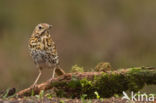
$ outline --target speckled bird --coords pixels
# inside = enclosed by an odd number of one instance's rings
[[[45,68],[49,68],[53,69],[52,78],[53,79],[55,75],[55,71],[57,75],[61,75],[65,74],[63,70],[60,67],[59,62],[59,58],[54,41],[53,41],[51,36],[50,33],[50,29],[52,26],[46,23],[42,23],[37,25],[32,33],[31,37],[30,37],[28,46],[30,50],[30,55],[31,55],[34,62],[36,66],[39,70],[39,73],[33,85],[34,86],[36,85],[42,73],[42,70]]]

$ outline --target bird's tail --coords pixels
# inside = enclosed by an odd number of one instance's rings
[[[55,72],[58,76],[63,75],[65,74],[64,70],[59,66],[61,65],[57,65],[57,67],[55,71]]]

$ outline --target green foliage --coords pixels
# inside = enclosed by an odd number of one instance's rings
[[[34,90],[32,88],[31,96],[34,96]]]
[[[60,100],[59,103],[66,103],[62,100]]]
[[[82,94],[81,99],[82,103],[88,103],[85,99],[87,96],[87,94]]]
[[[72,66],[71,72],[84,72],[84,71],[83,67],[77,66],[79,65],[76,65]]]
[[[7,88],[9,89],[4,89],[0,91],[0,98],[4,98],[3,99],[16,97],[15,92],[15,88]]]
[[[41,99],[42,98],[44,97],[44,90],[41,90],[39,95]]]
[[[114,97],[119,98],[119,95],[118,94],[114,94]]]
[[[44,90],[41,90],[39,94],[40,95],[35,95],[35,97],[37,97],[39,99],[43,99],[44,95]]]
[[[53,95],[49,93],[45,94],[45,95],[48,99],[52,99]]]
[[[97,91],[95,91],[94,94],[95,94],[97,99],[100,99],[100,97]]]
[[[6,92],[2,98],[4,99],[8,97],[9,89],[7,89]]]

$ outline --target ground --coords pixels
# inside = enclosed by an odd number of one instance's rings
[[[27,97],[23,98],[19,98],[3,99],[4,100],[0,99],[0,103],[40,103],[38,102],[45,103],[126,103],[126,100],[121,100],[121,98],[117,98],[113,97],[108,99],[99,100],[101,99],[88,99],[90,100],[84,99],[86,100],[82,99],[72,99],[60,98],[54,97],[50,99],[46,98],[48,97],[42,97],[44,98],[40,99],[36,97]]]

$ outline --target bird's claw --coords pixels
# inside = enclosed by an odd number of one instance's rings
[[[29,87],[33,89],[34,89],[38,86],[35,84],[34,84]]]

